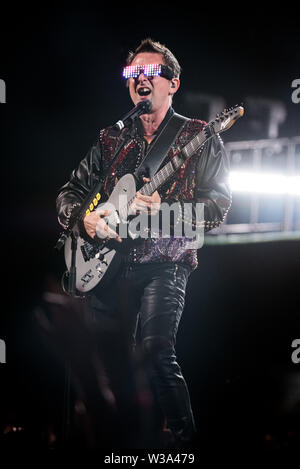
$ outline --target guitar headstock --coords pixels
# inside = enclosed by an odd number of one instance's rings
[[[210,121],[207,126],[213,127],[215,133],[220,133],[230,128],[238,119],[244,115],[244,108],[241,106],[235,106],[235,107],[228,109],[225,110],[216,116],[215,120]]]

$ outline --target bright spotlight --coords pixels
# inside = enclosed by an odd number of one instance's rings
[[[286,176],[278,174],[271,174],[231,171],[229,179],[232,191],[237,192],[264,193],[262,194],[285,194],[297,196],[300,196],[300,176]]]

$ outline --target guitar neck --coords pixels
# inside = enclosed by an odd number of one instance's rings
[[[163,168],[154,175],[150,181],[143,186],[140,190],[141,194],[144,195],[150,196],[159,188],[181,167],[184,162],[194,155],[197,150],[202,146],[207,139],[206,133],[202,130],[181,150],[179,154],[174,156],[171,161],[166,164]]]

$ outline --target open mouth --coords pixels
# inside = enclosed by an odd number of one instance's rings
[[[151,93],[151,89],[150,89],[147,87],[142,87],[138,89],[137,93],[141,96],[146,96],[150,94]]]

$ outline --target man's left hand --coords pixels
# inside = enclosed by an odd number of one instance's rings
[[[147,212],[152,215],[153,215],[157,214],[160,208],[161,202],[161,198],[158,192],[159,191],[156,191],[150,196],[143,195],[138,191],[134,200],[130,208],[130,212],[137,214],[141,212]],[[150,181],[150,179],[144,177],[143,180],[145,183]]]

